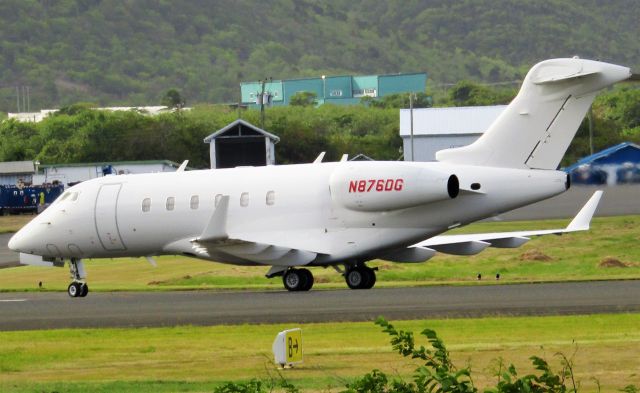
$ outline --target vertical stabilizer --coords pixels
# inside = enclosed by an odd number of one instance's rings
[[[478,140],[469,146],[438,151],[435,156],[438,161],[474,165],[530,169],[557,169],[561,160],[598,91],[630,77],[631,73],[629,68],[601,62],[573,58],[547,60],[537,64],[528,73],[517,96],[505,110]]]

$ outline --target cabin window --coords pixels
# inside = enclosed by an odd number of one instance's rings
[[[243,192],[241,195],[240,201],[240,205],[243,207],[247,207],[249,203],[249,193],[247,192]]]
[[[215,195],[214,203],[214,207],[217,207],[219,204],[223,196],[222,194],[219,194]]]
[[[64,201],[66,199],[70,196],[70,192],[65,192],[67,193],[64,193],[60,199],[60,201]],[[18,195],[17,194],[14,190],[14,195]]]
[[[197,195],[192,195],[190,199],[190,207],[193,211],[194,210],[198,209],[199,205],[199,196]]]
[[[174,210],[175,206],[175,197],[168,197],[166,201],[166,210],[170,211]]]
[[[151,199],[149,198],[144,198],[142,202],[142,212],[148,212],[150,211],[151,203]]]
[[[76,192],[72,192],[70,197],[70,201],[76,201],[78,199],[78,195],[80,195]]]
[[[275,192],[273,191],[268,191],[266,195],[266,204],[270,206],[274,205],[275,201]]]

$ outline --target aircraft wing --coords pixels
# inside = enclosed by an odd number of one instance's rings
[[[250,238],[250,236],[235,236],[227,232],[227,223],[229,196],[227,195],[221,198],[206,227],[198,237],[179,240],[164,247],[164,251],[192,254],[203,259],[216,259],[222,261],[243,262],[250,261],[257,264],[285,266],[294,266],[305,265],[314,260],[320,251],[313,251],[285,244],[275,244],[259,238]]]
[[[433,237],[409,247],[412,248],[419,248],[437,251],[455,255],[473,255],[483,251],[486,247],[509,248],[515,248],[520,246],[529,241],[532,236],[537,236],[551,234],[560,234],[579,231],[584,231],[589,229],[590,223],[601,198],[603,192],[599,190],[595,192],[566,228],[558,229],[522,231],[492,233],[449,235],[442,235]]]

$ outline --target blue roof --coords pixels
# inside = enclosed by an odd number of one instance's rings
[[[590,164],[595,161],[602,158],[607,157],[623,149],[630,147],[640,150],[640,146],[630,142],[624,142],[617,145],[608,148],[601,151],[588,156],[581,159],[572,165],[564,169],[566,172],[570,172],[582,165],[586,164]]]

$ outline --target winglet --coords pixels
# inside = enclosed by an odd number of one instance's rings
[[[202,233],[195,241],[203,242],[228,239],[228,235],[226,230],[229,202],[229,195],[225,195],[220,198],[218,205],[212,215],[207,226]]]
[[[589,230],[590,222],[594,214],[602,196],[603,191],[598,189],[582,208],[575,217],[566,228],[567,231],[578,231]]]
[[[317,164],[321,163],[326,153],[327,152],[323,151],[318,156],[313,162],[313,164]]]
[[[180,165],[176,171],[177,172],[181,172],[185,171],[186,168],[189,161],[190,160],[184,160],[181,165]]]

